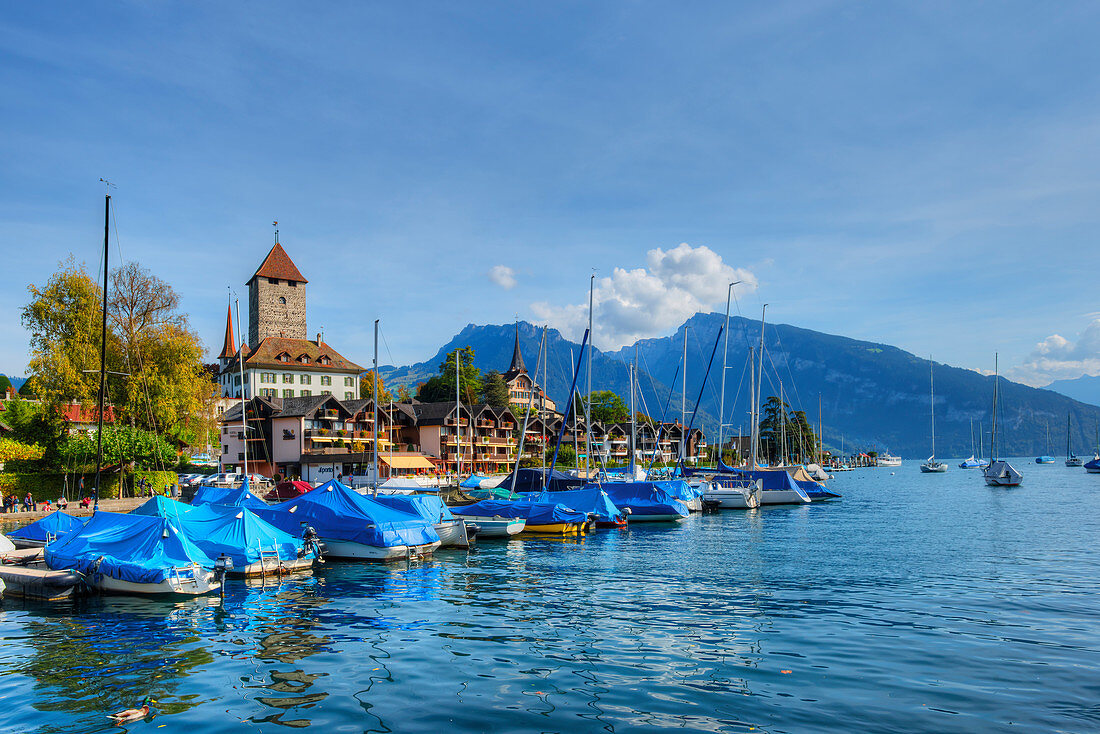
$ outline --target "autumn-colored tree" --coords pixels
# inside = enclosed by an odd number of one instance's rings
[[[374,392],[374,370],[369,370],[360,377],[360,397],[364,399],[369,399],[373,397]],[[385,387],[383,378],[379,374],[378,381],[379,403],[387,403],[393,400],[393,396]]]
[[[0,464],[11,461],[35,461],[41,459],[44,453],[44,448],[36,444],[28,444],[22,443],[13,439],[4,438],[0,438]]]
[[[407,403],[411,401],[414,396],[407,385],[399,385],[397,388],[397,398],[398,402]]]

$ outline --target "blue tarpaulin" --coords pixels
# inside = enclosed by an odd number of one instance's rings
[[[46,547],[44,552],[47,565],[53,570],[74,569],[90,574],[95,570],[110,577],[134,583],[161,583],[167,579],[172,568],[195,563],[212,570],[215,562],[189,539],[176,520],[153,516],[121,514],[100,511],[95,513],[83,528]]]
[[[686,505],[663,488],[652,482],[626,482],[620,483],[610,482],[602,485],[610,500],[619,508],[624,510],[629,508],[632,516],[661,515],[677,515],[681,517],[689,517],[689,511]]]
[[[239,488],[223,488],[208,486],[200,486],[190,504],[197,506],[205,504],[214,504],[243,507],[251,509],[269,507],[266,503],[249,490],[249,483],[246,479]]]
[[[529,468],[523,468],[507,476],[498,486],[497,489],[519,493],[540,492],[545,488],[548,470]],[[562,491],[579,488],[585,484],[584,480],[573,477],[556,470],[551,474],[549,490],[554,491]]]
[[[671,480],[662,480],[651,482],[656,486],[666,491],[671,496],[683,502],[689,502],[702,496],[702,490],[691,486],[685,481],[681,479],[673,479]]]
[[[535,493],[525,496],[525,500],[544,502],[555,502],[564,505],[573,510],[587,514],[593,514],[598,522],[619,522],[623,517],[622,511],[611,501],[606,492],[593,485],[581,489],[557,492],[541,493]]]
[[[6,534],[11,538],[44,543],[50,538],[52,542],[84,527],[83,521],[60,510],[58,510],[26,526]]]
[[[527,520],[527,526],[585,522],[587,518],[586,514],[556,502],[513,501],[495,500],[485,500],[470,505],[450,508],[455,515],[512,518],[523,518]]]
[[[303,542],[300,538],[273,526],[245,507],[211,504],[194,507],[161,497],[153,497],[134,510],[134,514],[155,515],[177,521],[178,525],[193,542],[210,557],[215,559],[223,553],[232,558],[236,569],[240,569],[249,564],[259,562],[261,550],[269,558],[276,552],[280,560],[296,560]]]
[[[390,508],[418,516],[434,524],[455,519],[451,511],[437,495],[377,495],[371,499]]]
[[[256,514],[273,525],[291,534],[300,534],[302,521],[314,528],[322,539],[346,541],[377,547],[419,546],[439,542],[439,536],[428,521],[391,508],[355,492],[335,479],[330,481],[298,497],[273,506],[255,509]]]

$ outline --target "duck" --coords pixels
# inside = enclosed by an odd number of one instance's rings
[[[142,701],[141,706],[135,709],[129,709],[108,715],[108,718],[112,719],[116,724],[120,724],[144,719],[150,713],[150,704],[157,702],[149,697],[145,697]]]

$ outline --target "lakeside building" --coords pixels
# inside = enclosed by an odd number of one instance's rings
[[[509,394],[509,404],[522,415],[532,403],[540,415],[557,412],[556,404],[533,379],[526,369],[519,342],[519,327],[517,323],[513,353],[510,366],[502,376],[507,386]]]
[[[318,334],[315,340],[306,339],[306,280],[277,241],[248,282],[249,294],[249,314],[248,343],[236,347],[232,308],[228,309],[224,342],[218,360],[220,369],[217,378],[225,397],[251,397],[289,398],[331,395],[344,400],[354,400],[359,398],[359,375],[364,369],[343,356]]]

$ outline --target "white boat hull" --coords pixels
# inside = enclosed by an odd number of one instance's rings
[[[526,520],[522,518],[508,518],[481,516],[468,516],[464,515],[462,519],[478,527],[477,538],[496,538],[514,536],[525,530]]]
[[[1018,486],[1022,480],[1022,474],[1009,464],[1003,461],[995,461],[983,471],[983,476],[986,484],[990,486],[1007,487]]]
[[[450,547],[469,548],[470,542],[465,521],[461,519],[457,519],[434,524],[433,527],[439,536],[441,541],[441,547]]]
[[[283,560],[267,559],[249,564],[243,568],[235,568],[227,573],[232,577],[258,577],[268,575],[279,575],[306,571],[312,569],[315,558],[311,555],[306,557],[292,560]]]
[[[192,578],[177,578],[173,577],[158,583],[147,583],[131,582],[101,574],[91,574],[90,579],[90,586],[104,593],[142,596],[151,595],[177,595],[198,596],[218,591],[222,585],[214,579],[214,572],[196,567]]]
[[[926,463],[920,466],[920,471],[923,473],[946,473],[948,466],[944,463],[930,464]]]
[[[743,489],[716,487],[705,492],[702,500],[721,509],[752,509],[758,507],[760,503],[759,492]]]
[[[406,545],[387,547],[372,546],[356,542],[321,538],[326,548],[326,557],[336,559],[389,561],[429,555],[440,546],[439,542],[415,546]]]
[[[807,504],[809,500],[793,490],[762,490],[760,493],[760,505]]]

